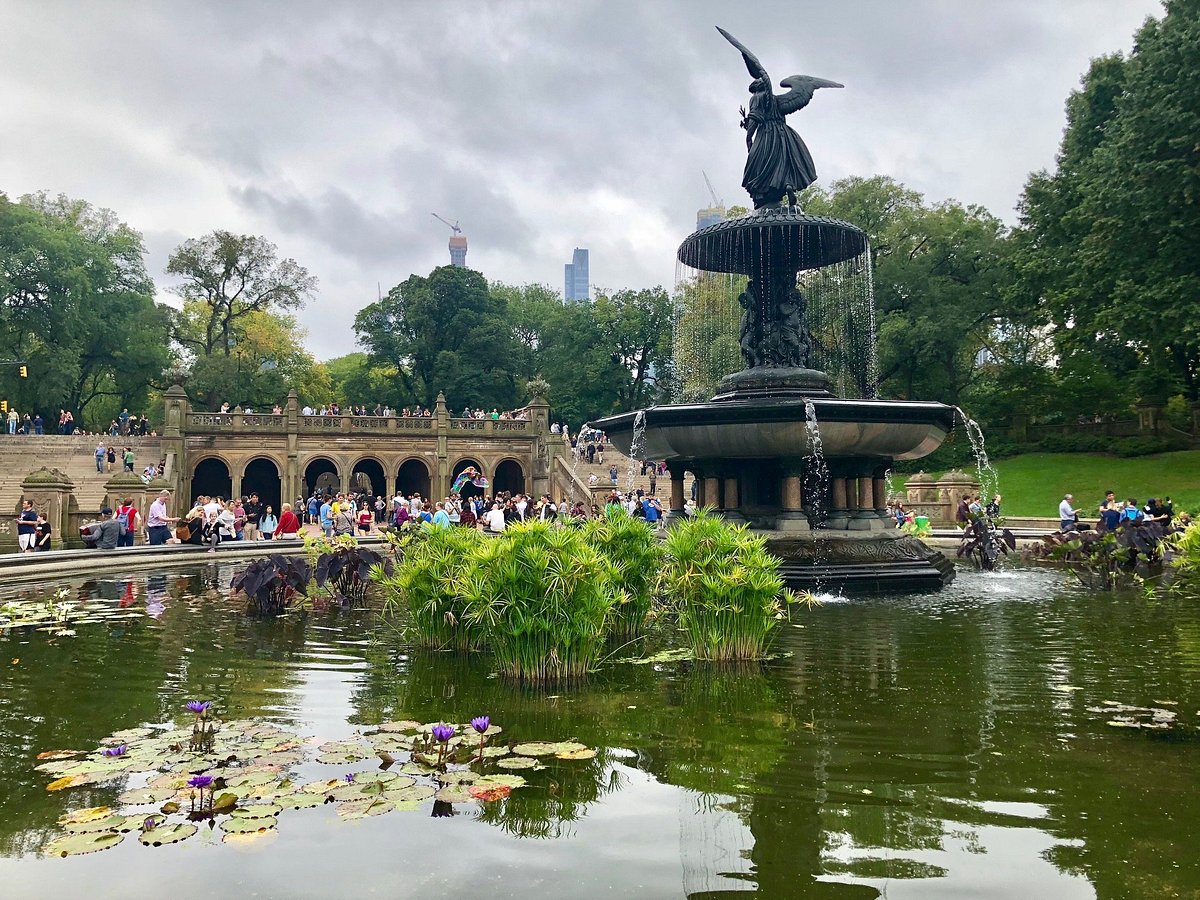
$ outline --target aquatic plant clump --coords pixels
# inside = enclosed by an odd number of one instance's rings
[[[468,621],[479,627],[503,674],[533,683],[583,676],[598,661],[612,612],[624,597],[616,569],[574,529],[557,528],[537,521],[512,525],[498,538],[482,542],[475,550],[464,574],[462,592]]]
[[[632,637],[640,632],[651,612],[656,582],[662,565],[664,553],[653,528],[643,520],[632,516],[622,510],[601,518],[589,520],[582,530],[585,539],[605,556],[615,568],[624,592],[624,598],[614,609],[611,631],[620,636]]]
[[[250,611],[260,616],[276,616],[284,613],[294,600],[305,596],[312,572],[306,560],[275,554],[264,559],[253,561],[246,569],[234,576],[231,582],[232,594],[244,593],[250,602]]]
[[[416,643],[436,648],[471,649],[479,645],[479,629],[464,619],[465,605],[461,595],[462,576],[473,553],[486,538],[473,528],[432,528],[421,531],[405,544],[403,558],[396,562],[390,575],[381,568],[374,571],[372,578],[381,586],[389,612],[406,611]]]
[[[722,660],[759,659],[765,654],[770,635],[784,617],[785,604],[792,598],[784,592],[779,560],[766,551],[764,538],[754,537],[746,526],[734,526],[705,510],[673,527],[665,540],[667,559],[660,582],[697,659]]]

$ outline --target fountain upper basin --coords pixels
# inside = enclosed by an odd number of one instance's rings
[[[806,426],[806,405],[803,399],[758,399],[657,406],[646,409],[644,443],[639,449],[639,458],[656,460],[737,459],[772,459],[807,456],[811,451]],[[954,425],[954,408],[933,402],[823,399],[815,398],[812,402],[825,457],[860,457],[901,460],[919,458],[934,452]],[[630,412],[602,418],[594,423],[623,454],[630,455],[638,412]]]
[[[865,251],[868,243],[866,234],[854,224],[827,217],[807,215],[794,208],[763,208],[737,218],[724,220],[694,233],[684,240],[678,251],[678,261],[690,267],[710,272],[738,273],[752,276],[761,274],[764,260],[770,260],[793,271],[819,268],[856,257]]]

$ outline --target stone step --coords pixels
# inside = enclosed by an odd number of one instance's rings
[[[114,464],[112,472],[97,473],[94,454],[97,436],[28,435],[1,435],[0,440],[0,510],[17,510],[22,495],[21,482],[29,473],[43,467],[61,470],[75,483],[74,493],[81,511],[98,511],[105,498],[107,481],[122,469],[121,463]],[[158,462],[160,457],[160,441],[158,437],[132,438],[117,438],[111,445],[116,448],[132,447],[135,454],[135,472],[139,474],[150,461]]]

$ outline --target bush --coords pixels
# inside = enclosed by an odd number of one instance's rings
[[[615,569],[624,591],[624,600],[614,609],[611,632],[624,637],[632,637],[639,633],[651,611],[655,587],[665,554],[653,528],[644,521],[623,511],[598,519],[589,520],[581,531],[588,543],[602,553]]]
[[[388,611],[407,610],[416,643],[436,648],[474,649],[478,644],[478,631],[464,621],[464,605],[461,595],[463,573],[472,555],[486,537],[473,528],[430,528],[412,532],[403,543],[404,553],[389,576],[382,568],[374,571],[372,578],[382,587]]]
[[[538,521],[510,525],[500,537],[482,541],[473,551],[461,581],[466,620],[479,629],[489,649],[494,653],[502,674],[524,680],[538,682],[582,676],[594,665],[602,648],[612,610],[623,599],[617,571],[576,529],[555,527]]]
[[[294,598],[305,596],[312,573],[309,564],[304,560],[276,554],[253,562],[230,581],[233,594],[244,593],[249,601],[249,611],[257,615],[272,616],[284,613]]]
[[[784,604],[791,596],[784,594],[779,559],[766,552],[764,539],[752,536],[746,525],[734,527],[706,510],[676,525],[668,533],[666,544],[667,561],[661,579],[696,658],[719,660],[762,658],[770,635],[783,617]]]

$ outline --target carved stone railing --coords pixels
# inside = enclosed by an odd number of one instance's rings
[[[201,430],[226,429],[231,428],[233,423],[231,414],[223,413],[188,413],[188,430]]]
[[[287,418],[281,414],[269,414],[265,415],[251,414],[242,415],[242,430],[252,430],[285,431],[287,426]]]
[[[449,419],[450,430],[478,431],[481,432],[490,431],[491,420],[475,419]]]
[[[500,432],[525,432],[530,430],[531,423],[527,420],[493,420],[494,430]]]

